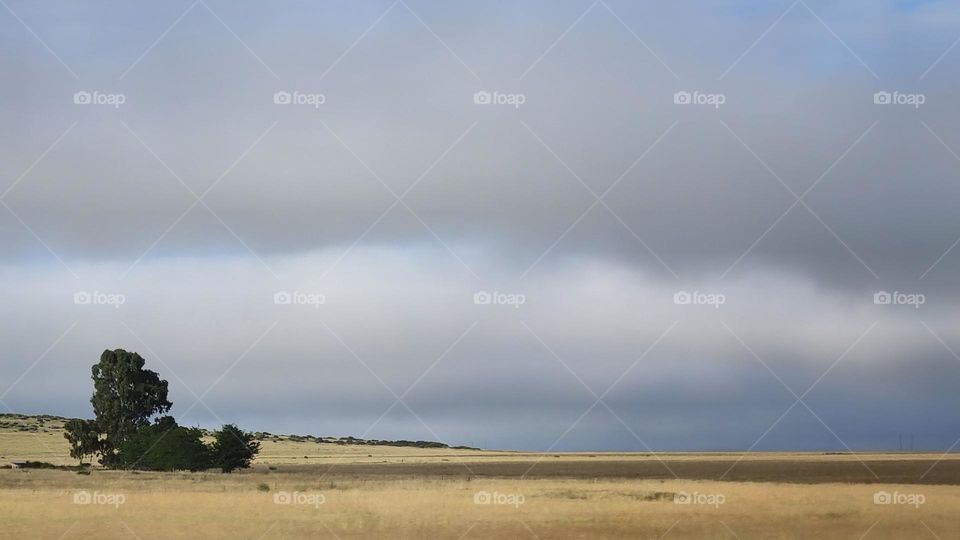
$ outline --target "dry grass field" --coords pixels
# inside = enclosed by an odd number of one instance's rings
[[[272,474],[266,470],[233,475],[94,472],[88,477],[65,471],[0,471],[1,538],[554,538],[955,538],[960,536],[960,524],[955,517],[960,506],[960,490],[952,486],[853,485],[837,484],[799,485],[795,484],[667,480],[499,479],[437,478],[433,477],[355,478],[314,474]],[[874,493],[882,491],[924,495],[921,505],[874,505]],[[690,504],[677,503],[687,493]]]
[[[611,453],[545,454],[334,444],[268,439],[254,468],[236,474],[127,472],[93,469],[87,475],[68,470],[0,470],[0,538],[279,538],[525,538],[538,539],[593,538],[818,538],[960,538],[960,461],[952,455],[930,468],[941,456],[926,454],[756,454],[742,460],[732,453],[662,455]],[[0,431],[0,463],[17,458],[73,465],[55,422],[35,431],[21,431],[17,425]]]

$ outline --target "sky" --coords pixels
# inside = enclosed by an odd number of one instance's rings
[[[0,298],[0,411],[91,417],[89,370],[104,349],[133,349],[170,383],[171,412],[183,424],[329,436],[438,440],[453,445],[536,450],[831,450],[895,450],[912,436],[916,449],[946,451],[960,441],[960,281],[960,108],[960,8],[952,1],[824,0],[635,2],[623,0],[448,2],[421,0],[286,2],[195,0],[146,3],[4,0],[0,2]]]

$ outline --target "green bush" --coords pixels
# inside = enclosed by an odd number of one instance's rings
[[[165,471],[185,470],[194,471],[204,470],[212,467],[212,457],[210,449],[201,441],[202,431],[198,428],[189,428],[178,426],[172,417],[162,417],[155,424],[139,428],[122,443],[117,454],[117,460],[122,468]]]
[[[221,469],[225,474],[241,468],[249,468],[252,460],[260,450],[260,443],[254,440],[253,435],[243,431],[232,424],[227,424],[214,434],[215,440],[211,448],[213,465]]]

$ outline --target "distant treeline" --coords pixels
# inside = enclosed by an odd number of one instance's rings
[[[346,437],[320,437],[309,435],[275,435],[268,432],[253,432],[253,438],[263,441],[270,440],[276,441],[287,440],[295,442],[310,442],[331,444],[348,445],[386,446],[449,449],[472,450],[480,450],[477,448],[466,446],[450,446],[441,442],[429,441],[394,440],[361,439],[350,436]]]
[[[362,439],[350,436],[344,437],[326,437],[310,435],[297,435],[275,434],[268,432],[253,432],[251,435],[254,440],[263,441],[273,441],[277,442],[286,440],[296,442],[310,442],[330,444],[428,448],[464,450],[479,450],[479,448],[467,446],[450,446],[441,442],[427,441]],[[51,415],[28,415],[13,413],[0,413],[0,429],[5,428],[20,431],[35,431],[49,422],[57,422],[64,423],[81,420]],[[9,418],[16,420],[34,420],[37,424],[29,424],[5,421]],[[217,432],[201,428],[202,437],[212,437]]]

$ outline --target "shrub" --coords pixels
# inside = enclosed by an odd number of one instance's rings
[[[187,428],[176,425],[172,417],[163,417],[153,425],[142,427],[121,444],[116,460],[123,468],[167,471],[182,470],[197,471],[210,468],[212,463],[210,449],[201,441],[202,431],[198,428]]]
[[[232,424],[228,424],[215,433],[215,441],[212,446],[213,464],[225,473],[229,473],[237,469],[250,467],[250,463],[260,449],[260,443],[254,440],[252,435],[241,430]]]
[[[93,456],[101,452],[103,448],[103,443],[100,439],[100,436],[96,422],[92,420],[71,419],[64,423],[64,436],[70,445],[70,457],[80,460],[82,466],[84,456]]]

